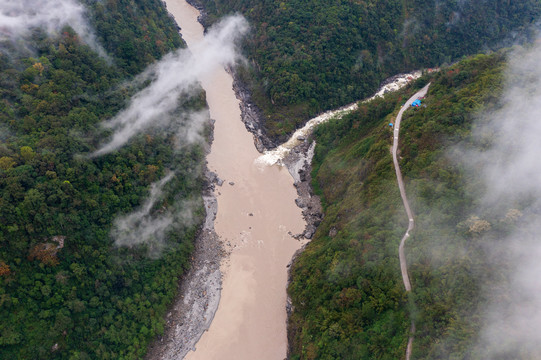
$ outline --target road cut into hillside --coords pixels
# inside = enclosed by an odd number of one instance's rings
[[[408,226],[406,231],[400,242],[399,249],[399,256],[402,279],[407,292],[411,292],[411,285],[407,269],[407,264],[404,250],[406,240],[410,237],[409,233],[413,230],[415,226],[414,215],[410,207],[407,197],[404,183],[398,160],[397,151],[398,151],[400,127],[403,114],[412,104],[416,100],[426,95],[430,84],[428,84],[416,93],[403,105],[398,114],[394,124],[392,153],[394,166],[401,197],[408,217]],[[410,360],[412,349],[413,338],[415,331],[415,324],[412,320],[410,330],[410,336],[408,342],[406,353],[406,360]]]

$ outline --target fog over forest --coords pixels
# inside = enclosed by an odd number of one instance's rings
[[[75,0],[2,0],[0,3],[0,40],[9,40],[19,46],[18,41],[31,35],[33,29],[39,28],[53,36],[57,34],[66,26],[70,26],[81,38],[84,42],[90,46],[103,57],[107,58],[105,51],[98,42],[94,31],[89,24],[87,17],[87,10],[81,3]]]
[[[510,263],[509,268],[503,270],[506,275],[503,279],[502,287],[488,294],[491,304],[486,314],[486,322],[481,333],[480,352],[491,358],[502,358],[506,356],[521,354],[527,357],[538,358],[541,354],[541,299],[541,264],[539,260],[541,253],[541,164],[539,160],[541,152],[539,109],[541,105],[541,43],[537,43],[531,47],[515,49],[509,56],[510,60],[505,77],[505,88],[498,110],[480,114],[474,128],[474,140],[482,150],[469,150],[462,154],[471,171],[482,177],[482,182],[486,187],[478,210],[479,214],[485,214],[489,222],[515,223],[503,238],[486,240],[485,247],[496,265]]]
[[[240,54],[237,49],[238,42],[248,29],[248,24],[244,18],[239,15],[225,18],[209,30],[202,43],[191,49],[180,49],[163,57],[160,61],[150,66],[135,80],[139,82],[150,80],[151,84],[133,96],[127,108],[105,123],[105,126],[114,130],[112,138],[92,155],[98,156],[112,152],[122,146],[135,135],[151,127],[167,126],[186,116],[188,125],[181,126],[179,133],[179,143],[196,141],[202,139],[198,135],[203,128],[204,118],[200,113],[190,114],[181,114],[177,113],[180,98],[187,98],[200,91],[198,81],[202,76],[218,66],[230,66],[241,59]]]

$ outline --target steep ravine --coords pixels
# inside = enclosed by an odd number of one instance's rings
[[[309,167],[314,145],[305,141],[314,125],[339,114],[332,112],[326,113],[310,122],[302,132],[294,134],[286,151],[281,151],[279,159],[274,154],[272,163],[268,161],[269,150],[262,157],[257,150],[262,152],[273,144],[262,138],[257,122],[257,109],[253,109],[248,95],[240,83],[234,83],[229,73],[222,68],[200,80],[205,90],[212,118],[215,122],[214,140],[208,158],[209,193],[205,196],[208,213],[206,225],[196,245],[192,271],[182,281],[181,293],[167,318],[168,324],[165,335],[154,344],[147,358],[176,359],[183,357],[197,359],[240,359],[244,358],[281,359],[286,356],[286,296],[287,268],[293,255],[305,243],[304,238],[311,238],[322,218],[321,207],[318,198],[314,196],[309,184]],[[168,0],[166,5],[179,25],[181,34],[190,47],[202,39],[204,31],[198,22],[199,12],[182,0]],[[420,75],[416,73],[396,76],[385,83],[378,93],[394,90]],[[284,168],[275,164],[288,166],[290,178]],[[304,229],[303,217],[309,223]],[[292,178],[298,194],[298,198],[292,183]]]

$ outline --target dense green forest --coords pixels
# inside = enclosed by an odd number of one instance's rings
[[[360,106],[358,110],[340,120],[332,120],[316,129],[314,136],[317,143],[313,165],[313,187],[322,196],[325,216],[312,241],[298,258],[292,270],[292,282],[288,288],[295,309],[288,321],[291,359],[398,359],[404,357],[411,318],[417,327],[413,349],[414,359],[470,359],[484,358],[474,352],[486,298],[486,288],[492,286],[501,274],[488,259],[480,235],[487,233],[502,234],[517,219],[512,213],[503,221],[483,218],[484,214],[476,213],[476,201],[481,187],[480,180],[466,174],[460,163],[447,155],[456,144],[469,141],[473,117],[484,110],[496,107],[503,87],[504,51],[491,55],[479,55],[443,69],[431,78],[425,76],[406,89]],[[408,297],[405,292],[400,275],[398,246],[408,222],[400,197],[391,157],[392,134],[388,125],[407,98],[428,81],[432,83],[422,107],[409,109],[402,120],[400,144],[401,166],[417,225],[405,248],[413,290]]]
[[[164,314],[177,289],[177,279],[188,266],[193,240],[204,213],[199,195],[203,186],[204,144],[176,148],[173,134],[151,129],[114,153],[95,158],[88,156],[113,132],[99,125],[119,112],[146,82],[129,82],[149,65],[173,49],[184,46],[175,25],[160,0],[81,0],[88,10],[88,19],[109,58],[100,57],[68,25],[53,36],[34,28],[28,38],[14,42],[1,38],[0,50],[0,359],[135,359],[144,356],[149,341],[164,330]],[[486,300],[480,280],[489,287],[498,273],[486,259],[480,235],[503,232],[517,220],[512,210],[504,220],[488,221],[474,210],[479,184],[444,154],[456,143],[469,140],[473,115],[486,107],[496,107],[502,87],[505,52],[469,58],[422,79],[406,89],[360,106],[353,114],[319,127],[314,135],[317,143],[313,172],[314,188],[324,201],[325,217],[310,245],[293,266],[289,291],[295,307],[288,325],[292,359],[398,359],[404,354],[411,318],[418,324],[413,353],[416,359],[464,358],[471,353],[481,324],[479,312]],[[540,0],[511,1],[365,0],[300,1],[192,0],[206,7],[208,24],[232,11],[244,14],[254,28],[243,47],[251,64],[239,72],[265,116],[265,130],[275,139],[284,137],[313,114],[369,96],[383,78],[401,71],[447,63],[481,50],[492,49],[529,35],[529,26],[541,13]],[[175,213],[183,203],[190,203],[192,218],[189,223],[176,222],[168,230],[159,255],[148,245],[116,247],[111,233],[116,219],[138,210],[148,198],[153,185],[173,172],[173,178],[163,186],[164,195],[151,208],[152,215]],[[387,125],[405,99],[428,81],[432,82],[424,107],[409,111],[403,120],[400,155],[408,193],[412,195],[418,226],[407,246],[413,292],[406,296],[400,277],[397,248],[407,222],[401,203],[390,156],[391,134]],[[179,110],[200,110],[206,106],[203,92],[179,102]]]
[[[101,58],[68,27],[51,36],[35,28],[21,51],[19,42],[3,42],[0,56],[0,359],[133,359],[142,357],[152,336],[163,332],[165,310],[175,293],[179,276],[187,266],[194,235],[204,213],[199,196],[203,182],[201,171],[204,155],[203,145],[184,146],[181,152],[175,149],[173,136],[155,131],[135,138],[119,151],[97,158],[87,157],[111,133],[99,125],[126,106],[129,96],[138,90],[127,81],[168,52],[183,45],[174,23],[159,0],[113,0],[104,2],[86,1],[91,25],[111,59]],[[170,171],[174,172],[173,179],[163,187],[164,195],[153,207],[153,214],[174,211],[185,199],[193,203],[193,222],[185,225],[178,223],[169,228],[160,259],[152,256],[144,245],[127,248],[115,248],[110,232],[114,219],[137,209],[149,195],[150,186]],[[182,104],[183,108],[200,109],[205,107],[204,95],[200,93]]]
[[[299,0],[275,1],[245,0],[191,0],[202,5],[209,15],[206,22],[212,22],[224,14],[239,12],[246,16],[254,29],[246,44],[246,53],[253,66],[239,74],[253,91],[255,101],[265,114],[265,128],[270,136],[281,140],[304,122],[307,117],[323,110],[339,107],[371,95],[383,79],[400,72],[449,63],[464,56],[499,47],[509,41],[517,41],[528,34],[528,25],[533,23],[541,13],[541,2],[537,0],[516,1],[500,0],[491,1],[385,0],[317,0],[308,2]]]

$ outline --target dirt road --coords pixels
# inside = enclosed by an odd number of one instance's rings
[[[415,228],[414,216],[409,204],[406,193],[402,175],[399,165],[397,155],[399,140],[400,125],[403,114],[411,105],[417,99],[426,95],[430,84],[427,84],[424,88],[415,93],[402,107],[399,112],[395,121],[394,128],[394,134],[392,152],[393,160],[398,184],[401,196],[409,221],[407,230],[401,240],[399,247],[399,257],[402,277],[405,288],[407,292],[411,291],[411,285],[407,269],[407,264],[404,249],[406,240],[410,237],[409,233]],[[415,325],[412,320],[410,331],[410,339],[409,337],[406,353],[406,360],[409,360],[411,356],[413,337],[415,330]]]

